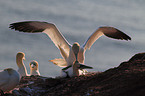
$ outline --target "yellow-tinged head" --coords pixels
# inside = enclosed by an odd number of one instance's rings
[[[18,52],[16,56],[17,59],[20,59],[25,60],[25,54],[22,52]]]
[[[29,65],[31,70],[38,70],[38,62],[34,60],[32,61],[31,61]]]

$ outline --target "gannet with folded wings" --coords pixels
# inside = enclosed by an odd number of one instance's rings
[[[30,67],[30,76],[33,75],[40,75],[38,64],[38,62],[34,60],[32,61],[31,61],[29,65]]]
[[[38,62],[34,60],[30,62],[29,67],[30,65],[30,74],[27,73],[27,70],[25,64],[24,65],[23,60],[25,60],[25,54],[22,52],[18,52],[16,56],[16,61],[18,68],[18,72],[19,72],[21,77],[24,76],[38,75],[40,75],[39,69],[38,66]]]
[[[62,55],[63,59],[58,59],[50,60],[50,62],[52,62],[57,65],[61,67],[65,67],[71,65],[75,62],[75,56],[72,50],[72,46],[74,45],[69,44],[67,40],[65,38],[59,31],[54,24],[45,22],[35,21],[25,21],[23,22],[18,22],[10,24],[10,28],[13,29],[17,30],[21,32],[35,33],[42,32],[48,35],[55,45],[60,51],[61,55]],[[78,61],[83,64],[84,64],[85,55],[85,51],[90,48],[97,39],[103,35],[104,35],[111,38],[123,40],[131,40],[131,38],[127,35],[121,31],[113,27],[105,26],[101,27],[99,27],[84,43],[81,47],[80,45],[80,49],[78,53]]]
[[[20,74],[15,70],[11,68],[6,68],[8,69],[0,70],[0,90],[4,91],[5,92],[9,91],[16,87],[19,83],[20,79]]]
[[[21,77],[24,76],[28,76],[27,70],[24,63],[23,64],[23,60],[25,60],[25,54],[22,52],[18,52],[16,56],[16,61],[18,68],[18,72],[19,72]]]

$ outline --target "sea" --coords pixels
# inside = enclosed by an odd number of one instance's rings
[[[133,39],[130,41],[117,40],[103,36],[96,41],[91,48],[91,49],[86,51],[85,58],[85,64],[94,68],[87,71],[92,72],[102,72],[108,69],[113,68],[119,66],[121,62],[127,61],[134,55],[138,53],[145,52],[145,0],[0,0],[0,70],[7,68],[13,68],[17,70],[16,59],[16,54],[19,52],[24,52],[26,60],[25,59],[24,63],[27,69],[28,73],[30,73],[29,63],[33,60],[38,61],[39,65],[39,70],[42,76],[51,77],[55,77],[60,75],[60,71],[62,68],[55,65],[48,61],[57,58],[62,58],[59,51],[47,35],[43,33],[32,34],[28,33],[24,33],[9,29],[9,24],[17,22],[26,21],[43,21],[55,24],[59,30],[69,42],[71,44],[78,41],[81,46],[85,42],[90,35],[101,26],[111,26],[116,28],[122,31],[130,36]]]

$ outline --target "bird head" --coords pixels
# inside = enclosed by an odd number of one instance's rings
[[[77,56],[79,52],[80,48],[80,47],[79,43],[75,42],[72,47],[72,49],[76,58],[77,61]]]
[[[6,71],[10,74],[8,75],[12,75],[15,70],[11,68],[7,68],[3,70]]]
[[[32,61],[31,61],[29,65],[30,67],[30,69],[35,70],[39,69],[38,68],[38,62],[34,60]]]
[[[18,52],[16,56],[16,58],[23,60],[25,60],[25,54],[22,52]]]

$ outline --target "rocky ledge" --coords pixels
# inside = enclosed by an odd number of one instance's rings
[[[98,72],[88,73],[87,75],[83,76],[68,78],[52,78],[37,76],[26,77],[22,77],[22,78],[19,85],[13,90],[12,89],[11,93],[6,93],[5,96],[145,96],[145,53],[140,53],[135,55],[129,60],[129,61],[121,63],[118,67],[112,68],[103,72]]]

